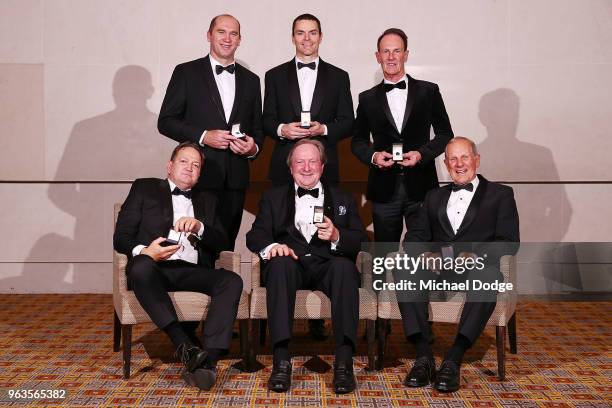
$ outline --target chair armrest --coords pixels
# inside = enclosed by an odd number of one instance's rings
[[[252,253],[251,256],[251,289],[259,288],[261,286],[260,282],[261,272],[261,260],[258,254]]]
[[[215,268],[222,268],[231,271],[240,275],[241,265],[241,257],[240,253],[232,251],[221,251],[219,258],[215,263]]]
[[[361,288],[372,289],[372,255],[369,253],[364,251],[360,251],[357,256],[356,261],[357,268],[361,276]]]

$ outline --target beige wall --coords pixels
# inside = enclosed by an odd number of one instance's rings
[[[237,58],[262,78],[266,70],[293,57],[289,25],[297,14],[310,11],[322,19],[324,36],[320,56],[350,72],[353,98],[381,79],[373,54],[377,37],[386,27],[397,26],[408,32],[410,55],[406,70],[415,77],[439,83],[455,133],[475,138],[483,155],[482,172],[491,179],[511,182],[530,181],[536,184],[514,184],[521,220],[522,239],[528,241],[609,241],[612,228],[609,205],[612,200],[612,185],[581,183],[612,180],[607,164],[612,146],[612,103],[612,3],[607,0],[544,0],[390,1],[383,4],[369,1],[313,1],[307,10],[301,2],[249,1],[226,2],[139,0],[122,1],[0,0],[0,198],[2,206],[0,229],[6,237],[0,256],[0,292],[109,292],[113,201],[122,201],[130,185],[118,182],[145,176],[163,176],[162,165],[174,143],[156,132],[157,113],[174,65],[207,54],[205,34],[210,18],[225,11],[241,19],[243,40]],[[537,183],[578,180],[578,184],[541,184]],[[246,213],[244,230],[253,216]],[[604,276],[610,275],[610,267],[604,267]]]

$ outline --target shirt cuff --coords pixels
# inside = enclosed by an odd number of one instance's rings
[[[197,233],[198,238],[201,238],[204,232],[204,226],[203,222],[200,221],[201,226]]]
[[[142,250],[147,246],[143,245],[137,245],[137,246],[133,248],[132,252],[132,256],[134,257],[140,254]]]
[[[256,148],[256,152],[252,155],[251,156],[247,156],[247,159],[251,159],[255,158],[258,154],[259,152],[259,148],[257,144],[255,144]]]
[[[199,141],[199,145],[203,147],[205,146],[204,142],[204,138],[207,132],[207,130],[205,130],[202,134]]]
[[[259,252],[260,257],[265,260],[268,260],[269,258],[269,252],[272,247],[276,245],[278,245],[278,243],[272,243]]]
[[[282,136],[282,132],[281,130],[282,126],[286,125],[282,123],[277,127],[277,136],[282,139],[284,139],[284,136]]]
[[[328,135],[328,130],[327,125],[323,125],[324,129],[323,135],[326,136]]]
[[[375,157],[376,152],[374,152],[371,157],[371,164],[375,164],[374,159],[374,155]]]
[[[331,243],[331,250],[334,251],[336,250],[340,240],[340,235],[338,235],[338,239],[336,241],[332,242]]]

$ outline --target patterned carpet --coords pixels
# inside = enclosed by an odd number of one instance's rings
[[[338,397],[331,389],[332,371],[319,373],[308,370],[303,364],[315,353],[323,353],[322,359],[331,365],[331,342],[312,342],[305,332],[303,323],[296,324],[295,353],[292,392],[282,395],[270,393],[265,389],[271,363],[270,356],[259,357],[266,368],[256,373],[242,373],[231,366],[236,360],[238,340],[234,340],[229,358],[220,361],[218,382],[211,392],[201,392],[185,386],[179,375],[180,365],[173,360],[170,342],[150,324],[135,326],[131,380],[121,379],[121,354],[112,352],[112,301],[110,295],[0,295],[0,406],[151,406],[267,407],[271,406],[362,407],[571,407],[612,407],[612,302],[532,302],[519,304],[517,314],[519,354],[507,354],[507,380],[501,384],[496,378],[495,330],[489,328],[470,352],[462,369],[462,390],[450,395],[436,393],[431,388],[409,389],[401,385],[413,352],[403,339],[401,328],[397,323],[393,324],[388,360],[382,372],[366,372],[365,344],[360,345],[360,357],[354,360],[359,388],[354,394]],[[8,399],[8,390],[28,390],[66,389],[65,399],[27,400]],[[434,350],[438,361],[450,344],[454,331],[452,325],[434,324],[436,339]]]

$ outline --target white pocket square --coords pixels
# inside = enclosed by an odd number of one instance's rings
[[[338,212],[340,216],[346,214],[346,207],[341,205],[341,206],[338,207]]]

